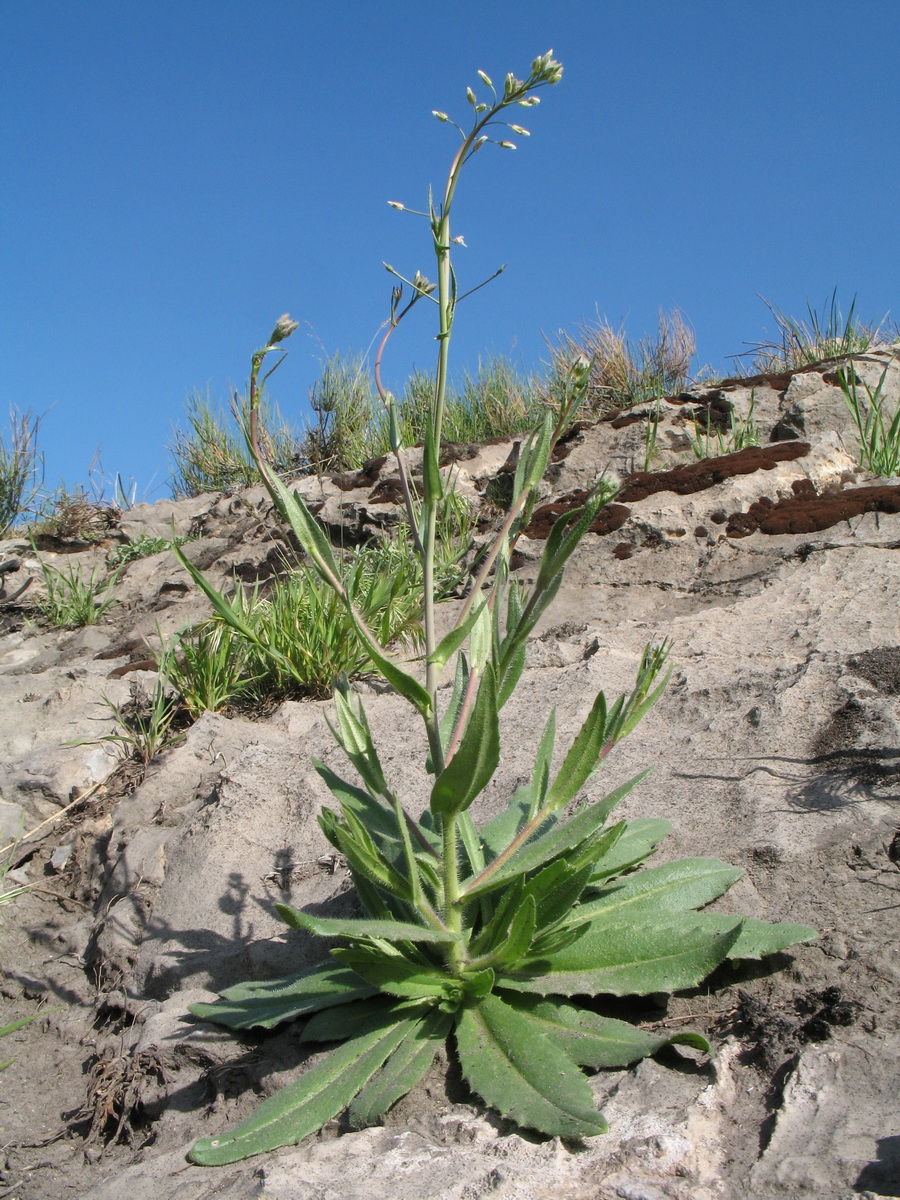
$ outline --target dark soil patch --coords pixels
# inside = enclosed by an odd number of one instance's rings
[[[679,495],[687,495],[706,490],[736,476],[750,474],[758,470],[772,470],[778,462],[795,460],[809,453],[809,443],[794,441],[768,445],[764,447],[750,447],[732,454],[703,460],[696,463],[659,472],[637,472],[627,478],[618,498],[625,503],[635,503],[661,491],[671,491]]]
[[[900,512],[900,485],[881,485],[869,487],[847,489],[826,496],[810,495],[806,488],[801,494],[775,501],[764,496],[750,506],[746,513],[733,513],[729,518],[726,531],[730,537],[744,537],[758,531],[770,535],[808,533],[821,531],[868,512],[891,514]],[[785,449],[801,443],[780,443],[778,448]]]

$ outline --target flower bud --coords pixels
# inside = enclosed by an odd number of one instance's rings
[[[467,248],[463,235],[457,235],[451,239],[452,244],[453,243]]]
[[[484,72],[478,69],[477,73],[480,78],[484,84],[488,87],[492,87],[492,81],[488,75]]]
[[[467,87],[466,91],[467,97],[468,102],[474,107],[477,103],[477,99],[474,92],[471,87]]]
[[[436,110],[432,110],[433,114],[439,121],[444,122],[448,122],[449,118],[447,114],[443,112]]]
[[[590,373],[591,369],[591,360],[583,354],[578,354],[570,364],[569,371],[573,379],[576,384],[583,382]]]
[[[540,98],[535,96],[531,96],[518,101],[519,106],[526,107],[532,107],[538,105],[540,102]]]
[[[289,336],[299,327],[299,323],[291,319],[288,313],[284,313],[278,320],[269,341],[270,345],[277,344]]]
[[[510,124],[508,127],[515,133],[521,136],[530,136],[530,131],[516,124]]]
[[[392,201],[387,201],[388,205],[394,209],[401,211],[405,211],[405,205],[400,202]]]
[[[497,143],[501,148],[511,149],[515,150],[517,148],[515,143],[506,140],[502,140]]]
[[[507,74],[505,84],[505,94],[508,98],[515,90],[518,82],[514,74],[511,72]]]
[[[472,145],[472,153],[481,148],[489,139],[487,135],[481,135]]]

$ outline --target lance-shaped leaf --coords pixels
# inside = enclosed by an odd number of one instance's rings
[[[577,870],[563,859],[557,859],[534,876],[525,887],[525,895],[534,897],[537,907],[537,930],[545,930],[552,926],[570,913],[587,885],[593,866],[589,863]],[[583,907],[575,912],[583,912]]]
[[[603,888],[600,894],[585,902],[578,911],[579,917],[586,916],[614,923],[634,917],[638,920],[644,919],[651,911],[680,912],[703,907],[726,892],[744,874],[741,870],[711,858],[690,858],[647,869]]]
[[[585,1076],[567,1055],[544,1035],[539,1023],[523,1012],[514,1010],[496,995],[489,995],[474,1007],[462,1009],[457,1020],[456,1035],[457,1047],[464,1076],[472,1087],[491,1107],[525,1127],[554,1136],[569,1137],[592,1136],[606,1132],[606,1122],[595,1106],[590,1086]]]
[[[483,825],[480,832],[487,858],[491,861],[508,846],[513,838],[526,823],[531,814],[532,792],[530,786],[526,784],[516,789],[507,807]],[[549,819],[555,821],[555,816]]]
[[[200,1165],[224,1165],[276,1148],[296,1144],[342,1111],[403,1040],[410,1028],[411,1021],[387,1017],[385,1025],[349,1041],[332,1052],[327,1059],[309,1069],[295,1082],[264,1101],[255,1112],[229,1132],[214,1138],[199,1140],[188,1154],[190,1160]]]
[[[361,979],[354,971],[328,960],[299,973],[270,980],[239,984],[224,991],[220,1000],[212,1003],[197,1003],[189,1006],[189,1011],[199,1018],[233,1028],[271,1028],[300,1016],[334,1006],[342,1005],[373,995],[376,989]]]
[[[406,999],[453,999],[461,993],[461,983],[437,967],[432,968],[411,961],[398,953],[391,954],[384,950],[358,945],[332,950],[333,957],[381,991]]]
[[[440,641],[435,649],[425,661],[442,669],[453,655],[462,645],[468,636],[473,626],[481,617],[486,605],[486,600],[482,599],[474,605],[463,623],[457,626]]]
[[[318,816],[319,824],[328,840],[346,857],[355,876],[362,875],[378,886],[405,900],[412,898],[412,889],[408,880],[377,847],[356,814],[348,809],[343,809],[343,821],[332,811],[325,807]]]
[[[728,953],[729,960],[756,959],[778,952],[796,944],[815,940],[820,936],[816,930],[805,925],[786,922],[771,923],[753,918],[743,918],[740,934]],[[721,930],[737,918],[728,913],[700,913],[694,915],[704,929],[713,933]]]
[[[322,918],[313,916],[284,903],[275,903],[275,909],[285,922],[292,928],[309,932],[322,937],[344,937],[356,939],[373,938],[390,942],[407,941],[451,944],[458,941],[458,937],[449,931],[399,921],[346,918]]]
[[[533,871],[557,857],[582,845],[599,833],[608,816],[615,807],[649,772],[644,771],[596,803],[583,808],[567,821],[557,823],[544,833],[518,846],[506,857],[502,854],[473,879],[466,882],[462,890],[463,899],[467,900],[493,890],[517,874]],[[610,847],[598,842],[594,847],[598,858]],[[623,822],[614,836],[619,837],[625,828]]]
[[[335,690],[334,700],[339,724],[338,731],[329,723],[333,735],[358,772],[369,790],[376,795],[384,796],[387,792],[387,786],[365,713],[361,697],[358,701],[358,712],[354,711],[352,701],[341,687]]]
[[[671,832],[672,827],[670,822],[655,818],[639,818],[627,823],[622,835],[618,842],[596,861],[591,878],[592,884],[597,885],[636,867],[654,852],[655,847]]]
[[[492,666],[488,664],[485,669],[473,709],[456,754],[436,779],[431,792],[430,809],[435,814],[455,814],[465,810],[491,779],[498,765],[500,756],[500,742],[495,677]]]
[[[427,1073],[438,1051],[446,1040],[452,1026],[452,1016],[437,1009],[433,1009],[411,1028],[383,1067],[363,1088],[354,1101],[349,1112],[350,1124],[358,1128],[373,1124],[383,1117],[394,1103],[408,1093]]]
[[[502,938],[489,957],[491,965],[498,967],[509,964],[513,964],[526,955],[535,933],[536,921],[536,907],[534,897],[528,894],[522,899],[514,912]]]
[[[710,1054],[711,1046],[701,1034],[685,1031],[674,1034],[646,1032],[626,1022],[601,1016],[558,999],[549,1000],[520,993],[503,995],[504,1000],[517,1011],[527,1012],[549,1038],[577,1064],[598,1069],[624,1067],[656,1053],[666,1046],[680,1043]]]
[[[721,932],[712,930],[702,923],[702,914],[665,914],[639,924],[630,922],[615,925],[583,926],[578,937],[567,947],[551,954],[521,962],[515,973],[504,973],[497,986],[543,994],[574,995],[581,994],[644,995],[656,992],[672,992],[697,985],[730,954],[740,932],[740,918],[730,917],[731,925]]]
[[[605,694],[601,691],[597,696],[589,714],[575,738],[554,781],[547,794],[546,805],[552,810],[560,809],[576,796],[595,769],[600,754],[608,739],[608,722]]]

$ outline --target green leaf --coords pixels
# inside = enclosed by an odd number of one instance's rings
[[[358,713],[354,711],[352,701],[340,687],[333,694],[339,725],[339,732],[328,722],[334,736],[360,775],[370,792],[383,796],[387,793],[387,786],[370,730],[361,698],[358,699]]]
[[[567,821],[556,823],[546,832],[518,847],[503,864],[492,871],[494,864],[489,864],[481,874],[463,885],[462,894],[466,901],[495,889],[517,874],[535,870],[552,859],[578,847],[599,832],[611,811],[649,772],[644,771],[597,802],[583,808]],[[598,843],[596,847],[598,856],[610,847]],[[624,822],[616,835],[617,838],[624,828]]]
[[[516,973],[504,974],[497,986],[544,994],[575,995],[582,994],[644,995],[655,992],[672,992],[695,986],[729,956],[740,932],[740,917],[732,917],[730,926],[720,932],[703,923],[703,915],[694,913],[661,914],[656,919],[610,925],[603,922],[582,927],[579,935],[568,947],[545,956],[520,963]]]
[[[464,622],[452,630],[442,639],[426,661],[435,665],[440,670],[446,665],[453,653],[457,651],[468,636],[474,624],[478,620],[486,606],[486,600],[482,599],[473,606]]]
[[[535,815],[544,806],[548,788],[550,772],[555,745],[556,727],[556,708],[554,707],[547,722],[536,756],[532,780],[532,790],[531,808],[528,815],[529,819]]]
[[[383,1025],[390,1014],[395,1021],[409,1017],[416,1018],[421,1014],[421,1002],[402,1001],[390,996],[380,994],[351,1004],[320,1011],[310,1018],[305,1024],[300,1035],[300,1043],[341,1041],[365,1034]]]
[[[366,983],[354,972],[331,961],[325,961],[296,974],[265,981],[242,983],[226,990],[218,1002],[190,1004],[189,1010],[194,1016],[233,1028],[271,1028],[296,1017],[333,1006],[342,1005],[373,995],[376,989]]]
[[[187,1156],[198,1165],[216,1166],[235,1162],[272,1149],[295,1144],[320,1128],[349,1105],[353,1098],[382,1065],[408,1033],[411,1022],[388,1017],[385,1026],[353,1039],[332,1052],[327,1059],[310,1068],[295,1082],[264,1101],[254,1113],[227,1133],[197,1142]]]
[[[439,734],[442,748],[446,751],[457,722],[467,688],[470,672],[467,658],[464,652],[460,652],[457,658],[454,682],[449,703],[439,723]],[[427,772],[431,774],[435,774],[435,767],[429,755],[426,765]]]
[[[362,946],[333,949],[332,956],[381,991],[406,999],[452,999],[459,996],[461,989],[459,981],[438,968],[428,968],[419,963],[415,963],[400,955]]]
[[[360,1091],[349,1112],[350,1124],[358,1128],[373,1124],[383,1117],[394,1103],[408,1093],[427,1073],[438,1051],[446,1040],[452,1026],[452,1016],[434,1008],[410,1029],[381,1070]]]
[[[655,848],[672,830],[671,822],[653,818],[639,818],[627,823],[621,838],[602,857],[597,860],[591,878],[591,884],[598,885],[613,877],[621,875],[642,863],[653,852]]]
[[[530,786],[526,784],[516,789],[506,808],[486,822],[479,831],[488,859],[492,860],[508,846],[520,829],[524,827],[530,815],[532,791]],[[551,816],[550,820],[555,822],[556,818]]]
[[[464,1076],[473,1088],[491,1107],[525,1127],[554,1136],[568,1137],[591,1136],[606,1132],[606,1122],[596,1109],[589,1083],[584,1075],[567,1055],[544,1035],[539,1023],[527,1014],[513,1009],[496,995],[489,995],[475,1006],[461,1010],[457,1020],[456,1037],[459,1056]]]
[[[375,938],[390,942],[403,941],[441,943],[454,943],[459,939],[451,932],[400,921],[345,918],[318,918],[283,903],[275,903],[275,909],[285,922],[296,930],[304,930],[322,937]]]
[[[818,931],[805,925],[786,922],[771,923],[753,918],[743,918],[740,934],[727,956],[729,960],[756,959],[778,952],[798,943],[804,943],[819,939]],[[717,933],[736,919],[733,915],[724,913],[702,913],[694,915],[700,920],[704,929]]]
[[[568,915],[586,887],[592,870],[592,863],[575,870],[563,859],[557,859],[530,880],[524,894],[533,896],[537,905],[537,930],[545,930]],[[585,906],[581,906],[576,912],[583,912]]]
[[[634,916],[639,920],[647,915],[647,911],[681,912],[705,906],[728,890],[743,875],[743,871],[712,858],[690,858],[643,870],[625,879],[605,886],[599,896],[593,897],[582,905],[578,911],[580,917],[589,915],[615,924]]]
[[[546,804],[553,810],[561,809],[576,796],[595,769],[601,751],[608,740],[606,699],[602,690],[597,696],[590,712],[566,755],[562,766],[547,795]]]
[[[536,904],[533,896],[526,895],[515,911],[508,926],[505,937],[498,948],[491,954],[491,960],[494,965],[513,964],[526,955],[534,935],[536,924]]]
[[[311,764],[342,806],[351,810],[366,826],[373,833],[397,843],[397,847],[399,851],[399,843],[395,820],[392,813],[372,795],[339,777],[319,760],[311,757]]]
[[[543,1032],[578,1065],[597,1069],[625,1067],[657,1052],[664,1047],[675,1044],[687,1045],[707,1053],[712,1052],[709,1043],[701,1034],[685,1031],[672,1035],[665,1033],[657,1034],[642,1030],[624,1021],[604,1017],[558,999],[548,1000],[535,996],[521,994],[503,997],[516,1011],[524,1011],[539,1024]]]
[[[433,813],[445,815],[458,813],[466,809],[492,778],[500,759],[500,741],[495,679],[493,668],[488,663],[481,682],[473,709],[456,754],[436,779],[431,792],[430,808]]]

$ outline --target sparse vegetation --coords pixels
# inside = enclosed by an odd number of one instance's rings
[[[102,569],[95,567],[87,578],[80,564],[69,564],[64,570],[53,567],[43,559],[39,559],[46,591],[37,601],[37,608],[51,625],[62,628],[77,627],[96,624],[112,605],[118,603],[112,595],[112,589],[118,580],[118,571],[109,575]]]
[[[668,315],[660,311],[656,336],[647,335],[636,342],[629,340],[623,328],[616,330],[604,319],[582,324],[574,335],[563,331],[552,353],[551,394],[565,377],[567,366],[576,355],[583,354],[591,363],[590,385],[585,398],[585,408],[595,417],[678,393],[687,387],[696,346],[694,332],[681,312],[677,310]]]
[[[864,324],[856,316],[856,302],[855,297],[845,319],[842,315],[835,290],[824,307],[824,317],[807,302],[807,318],[798,320],[788,316],[775,306],[764,300],[775,320],[778,335],[775,341],[753,344],[745,354],[736,358],[739,366],[743,357],[750,356],[749,374],[777,374],[863,352],[884,340],[885,322]]]
[[[183,737],[179,724],[184,711],[178,695],[172,693],[163,678],[158,678],[149,695],[137,680],[132,682],[130,700],[121,706],[104,695],[103,702],[116,721],[114,731],[92,739],[83,739],[68,744],[77,745],[111,744],[116,746],[125,759],[134,759],[144,770],[162,750]]]
[[[56,490],[42,499],[37,510],[35,519],[29,527],[29,533],[33,541],[53,540],[58,541],[79,541],[91,544],[103,541],[118,522],[119,512],[117,507],[94,498],[79,484],[70,490],[62,483]]]
[[[134,561],[170,550],[174,547],[180,547],[194,539],[188,535],[179,535],[169,539],[146,534],[142,534],[133,539],[114,548],[107,557],[107,563],[110,568],[121,568]]]
[[[852,359],[847,369],[840,371],[838,377],[847,405],[858,431],[858,461],[862,467],[881,477],[892,478],[900,474],[900,404],[892,415],[886,411],[886,401],[883,392],[889,368],[885,368],[874,391],[864,381],[859,380]],[[860,382],[866,394],[866,403],[862,402],[858,390]]]
[[[696,459],[700,460],[712,457],[727,455],[760,444],[760,432],[754,419],[755,399],[755,390],[751,390],[751,397],[747,415],[742,418],[737,417],[733,409],[729,415],[729,427],[727,431],[715,423],[711,412],[706,410],[704,419],[694,421],[694,436],[687,434],[690,445]]]
[[[37,442],[40,419],[29,412],[21,413],[11,407],[9,415],[8,444],[0,435],[0,537],[4,536],[15,524],[21,521],[30,513],[43,481],[43,459],[38,450]]]
[[[249,487],[259,482],[259,475],[247,450],[243,429],[245,405],[237,394],[233,397],[230,414],[215,404],[208,395],[195,392],[187,400],[187,430],[176,429],[168,448],[174,463],[171,483],[172,493],[176,498],[194,496],[207,492],[229,491]],[[268,464],[281,475],[291,477],[302,473],[305,463],[301,449],[299,433],[285,422],[276,409],[266,406],[267,420],[271,427],[266,436],[264,450]]]

